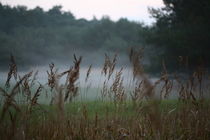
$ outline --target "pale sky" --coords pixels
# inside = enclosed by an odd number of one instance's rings
[[[163,4],[162,0],[0,0],[1,4],[7,4],[13,6],[20,5],[24,5],[31,9],[32,8],[36,8],[34,7],[38,6],[42,7],[45,11],[53,7],[51,6],[58,5],[62,5],[63,7],[62,11],[63,10],[72,12],[76,18],[81,18],[92,19],[94,15],[97,19],[100,19],[103,15],[107,15],[113,20],[117,20],[122,17],[126,17],[130,20],[139,21],[143,21],[148,24],[150,24],[154,21],[149,16],[149,14],[147,8],[149,7],[153,7],[158,8],[162,6],[163,6]]]

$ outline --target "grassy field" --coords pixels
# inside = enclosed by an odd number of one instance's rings
[[[1,124],[0,134],[3,139],[16,139],[17,137],[21,139],[63,139],[67,138],[75,140],[80,139],[120,139],[169,139],[209,139],[210,136],[208,127],[210,127],[209,116],[210,111],[209,106],[209,101],[202,105],[196,106],[190,102],[184,103],[177,100],[166,100],[162,101],[144,101],[137,106],[133,106],[133,102],[124,102],[123,104],[117,105],[112,102],[102,101],[76,101],[71,103],[65,104],[63,110],[56,105],[45,105],[35,106],[29,114],[28,110],[28,106],[21,106],[21,112],[17,112],[13,109],[9,114],[5,115],[4,121]]]
[[[208,73],[204,73],[200,68],[187,78],[176,75],[171,79],[165,68],[159,79],[152,83],[140,66],[139,58],[133,53],[131,60],[133,67],[133,74],[135,81],[129,89],[123,85],[124,79],[122,73],[123,69],[117,69],[115,72],[116,58],[111,59],[107,55],[101,74],[106,77],[101,88],[85,87],[80,87],[78,83],[81,59],[75,56],[74,66],[63,72],[57,72],[53,63],[49,65],[48,76],[48,83],[41,85],[36,78],[37,73],[29,72],[22,76],[18,75],[15,62],[11,60],[10,69],[5,85],[0,88],[1,98],[0,105],[0,138],[6,140],[14,140],[18,139],[23,140],[114,140],[151,140],[156,139],[161,140],[170,139],[191,140],[195,139],[206,140],[210,139],[210,108],[209,99],[205,96],[210,93],[207,87],[210,82]],[[90,66],[84,79],[88,81],[91,71],[91,66]],[[173,99],[169,99],[170,95],[176,93],[177,97]],[[60,78],[66,79],[66,83],[59,83]]]

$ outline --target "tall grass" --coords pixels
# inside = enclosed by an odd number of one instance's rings
[[[210,139],[210,106],[207,96],[209,93],[208,84],[209,86],[209,75],[204,69],[200,67],[191,75],[182,77],[181,75],[177,74],[172,75],[167,72],[167,69],[163,61],[163,71],[160,78],[156,82],[151,82],[144,70],[142,65],[142,50],[138,52],[132,50],[130,54],[130,59],[133,70],[132,85],[128,91],[124,83],[125,78],[122,74],[124,67],[116,71],[117,55],[112,58],[105,54],[105,62],[100,74],[106,77],[100,92],[101,97],[95,101],[73,101],[79,93],[79,81],[80,65],[82,62],[82,57],[77,58],[74,54],[74,65],[63,72],[58,72],[54,64],[50,64],[47,73],[49,82],[44,85],[40,84],[37,78],[38,72],[30,72],[21,77],[18,73],[17,66],[13,57],[11,55],[11,62],[7,80],[4,87],[0,87],[1,98],[2,98],[0,114],[0,139],[14,139],[29,140],[33,139],[56,140],[119,140],[161,139]],[[39,99],[42,94],[46,94],[51,97],[51,101],[49,105],[43,105],[39,103]],[[87,86],[86,90],[90,89],[89,79],[93,73],[91,64],[87,71],[85,79]],[[173,100],[168,99],[169,95],[176,93],[177,98]],[[66,78],[65,83],[60,82],[60,78]]]

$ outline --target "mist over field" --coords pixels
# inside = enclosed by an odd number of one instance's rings
[[[92,66],[92,87],[102,87],[105,78],[101,74],[102,69],[108,56],[112,60],[116,54],[116,69],[115,73],[122,68],[124,69],[123,76],[125,81],[125,85],[132,85],[133,71],[130,50],[140,51],[141,59],[140,63],[151,81],[161,76],[161,72],[166,68],[170,74],[175,73],[181,74],[186,76],[199,66],[209,68],[209,43],[208,39],[209,35],[208,30],[208,20],[205,16],[201,16],[204,20],[197,19],[195,24],[191,24],[191,20],[185,17],[178,12],[170,10],[177,14],[177,19],[171,15],[160,16],[165,11],[164,7],[161,12],[161,10],[151,8],[147,9],[150,14],[157,21],[152,25],[148,25],[143,22],[131,21],[126,18],[120,18],[114,21],[108,16],[104,15],[99,19],[95,17],[91,19],[80,18],[76,18],[72,12],[63,10],[62,5],[56,5],[46,10],[41,7],[29,8],[25,6],[13,6],[0,4],[0,33],[0,67],[1,83],[3,84],[7,77],[11,61],[9,57],[13,56],[19,73],[23,74],[32,71],[39,70],[38,78],[42,84],[47,84],[47,70],[49,70],[49,64],[55,64],[55,68],[62,72],[68,69],[74,65],[74,55],[83,57],[80,67],[79,85],[85,87],[85,75],[90,65]],[[208,10],[204,8],[199,14],[195,11],[190,14],[189,17],[196,17],[193,15],[199,15]],[[178,19],[181,26],[177,26],[176,23]],[[187,13],[187,9],[179,12]],[[187,27],[183,26],[188,23],[190,23]],[[170,24],[172,20],[171,27],[166,25]],[[203,5],[208,4],[204,2]],[[196,8],[199,9],[201,5]]]
[[[210,139],[210,62],[210,16],[210,0],[161,0],[154,1],[148,0],[108,0],[101,2],[93,0],[84,1],[84,3],[74,2],[70,0],[59,0],[60,4],[56,5],[58,1],[42,0],[20,0],[14,1],[0,0],[0,138],[6,140],[100,140],[178,140],[206,140]],[[148,18],[144,15],[150,15],[152,23],[148,23]],[[147,20],[134,20],[140,11],[139,18]],[[148,12],[144,14],[145,6],[149,5]],[[96,16],[90,18],[89,14],[94,11]],[[72,11],[66,9],[71,2]]]
[[[0,35],[1,47],[1,58],[0,67],[3,68],[7,67],[10,55],[13,54],[18,64],[26,68],[30,66],[45,65],[52,62],[60,64],[70,63],[74,54],[81,56],[83,56],[83,65],[87,65],[92,64],[96,66],[101,66],[103,62],[102,62],[105,53],[112,54],[117,54],[122,55],[118,62],[122,64],[127,64],[128,52],[131,47],[136,47],[143,43],[139,37],[139,30],[144,30],[142,23],[131,22],[124,18],[114,22],[107,15],[100,19],[93,18],[92,20],[80,19],[76,19],[72,13],[63,11],[61,10],[62,6],[55,6],[48,11],[44,11],[39,7],[29,10],[26,7],[22,6],[11,8],[8,6],[1,5],[1,15],[0,17],[2,22],[0,27],[1,29]]]
[[[69,11],[62,10],[62,6],[57,5],[47,10],[47,11],[40,7],[29,9],[25,6],[12,6],[0,4],[0,18],[1,22],[0,27],[0,68],[4,71],[8,69],[8,65],[10,62],[10,55],[13,55],[20,69],[28,69],[34,66],[45,66],[52,62],[60,66],[64,65],[65,66],[71,63],[73,59],[73,54],[84,57],[81,66],[85,67],[91,64],[95,67],[101,67],[106,53],[110,56],[118,54],[118,64],[121,66],[129,66],[129,52],[132,48],[138,50],[143,48],[143,64],[147,72],[156,73],[161,71],[162,67],[162,62],[165,61],[167,69],[172,72],[182,69],[180,64],[188,63],[189,69],[194,69],[196,66],[201,64],[209,67],[208,61],[209,57],[209,35],[208,31],[209,27],[208,23],[209,19],[205,16],[208,10],[209,9],[204,7],[202,11],[197,12],[196,8],[199,9],[202,5],[208,5],[207,1],[194,8],[194,9],[186,18],[183,13],[188,13],[188,9],[178,12],[171,9],[172,13],[177,13],[177,19],[171,15],[160,16],[165,9],[159,10],[149,8],[148,11],[153,18],[157,20],[154,24],[149,26],[143,22],[131,21],[126,18],[121,18],[117,20],[113,21],[110,17],[105,15],[98,20],[95,16],[91,19],[77,18]],[[200,15],[204,15],[194,20],[193,25],[190,18],[187,17],[197,17]],[[171,26],[165,26],[172,21]]]

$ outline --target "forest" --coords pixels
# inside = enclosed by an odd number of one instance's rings
[[[177,67],[180,61],[188,61],[188,65],[193,68],[196,66],[201,64],[209,67],[208,61],[210,57],[209,41],[210,35],[209,31],[210,27],[209,25],[210,21],[209,13],[210,5],[208,0],[197,1],[195,0],[186,0],[182,1],[178,0],[164,0],[164,7],[158,9],[150,8],[148,10],[151,16],[156,19],[156,22],[149,26],[143,23],[139,23],[134,21],[130,21],[126,18],[122,18],[117,21],[112,21],[107,15],[100,19],[93,18],[92,20],[80,19],[76,19],[71,11],[63,11],[61,6],[57,5],[45,12],[40,6],[33,9],[27,9],[27,7],[23,6],[10,7],[9,5],[0,5],[0,66],[3,70],[9,62],[9,58],[11,54],[17,59],[17,63],[24,67],[32,65],[41,65],[46,64],[52,61],[65,62],[76,52],[82,55],[95,53],[101,56],[105,53],[122,54],[126,55],[131,48],[135,48],[139,49],[144,48],[146,62],[144,63],[147,70],[153,72],[157,72],[162,66],[162,62],[164,60],[169,70],[174,71]],[[122,65],[128,62],[124,61],[123,60]]]
[[[104,16],[101,20],[94,18],[92,20],[80,19],[75,19],[74,15],[70,12],[61,11],[62,6],[55,6],[48,11],[43,11],[43,9],[39,7],[29,10],[23,6],[19,6],[12,8],[9,6],[0,5],[0,42],[1,46],[0,59],[0,66],[8,65],[10,55],[12,54],[17,58],[17,63],[22,65],[45,64],[51,62],[50,60],[69,61],[73,53],[77,52],[81,54],[82,51],[86,54],[94,52],[104,55],[105,52],[122,53],[126,53],[131,46],[137,46],[142,43],[140,35],[145,31],[143,23],[135,23],[123,18],[115,22],[111,20],[108,16]]]

